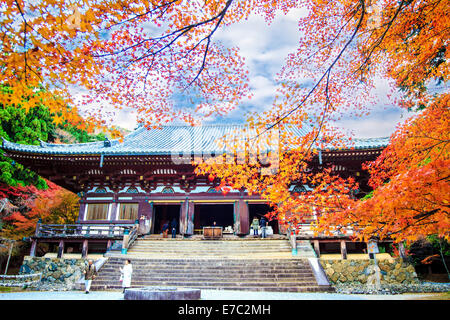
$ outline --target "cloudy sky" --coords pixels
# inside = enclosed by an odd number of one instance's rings
[[[244,99],[239,107],[224,117],[219,118],[215,117],[210,119],[207,123],[242,122],[246,112],[263,111],[271,108],[277,85],[275,79],[283,64],[288,54],[295,51],[300,37],[297,24],[299,16],[303,13],[299,10],[293,10],[287,15],[280,13],[271,25],[267,24],[262,16],[252,16],[246,21],[220,30],[215,35],[215,40],[227,46],[239,46],[241,54],[245,57],[249,71],[250,87],[253,94],[252,99]],[[349,131],[356,137],[366,138],[371,137],[382,137],[389,136],[394,130],[397,123],[408,117],[399,107],[394,107],[387,97],[388,88],[385,81],[379,81],[376,90],[379,102],[370,115],[364,118],[357,118],[345,117],[337,125]],[[121,111],[114,123],[131,130],[135,128],[136,123],[134,114],[128,110]]]

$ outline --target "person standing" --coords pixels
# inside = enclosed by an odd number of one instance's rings
[[[258,236],[258,233],[259,221],[257,217],[254,217],[253,221],[252,222],[253,234],[254,236]]]
[[[177,222],[175,218],[174,217],[171,223],[172,237],[172,238],[176,238],[176,234]]]
[[[89,260],[87,265],[84,270],[85,282],[85,293],[88,294],[89,294],[91,284],[93,279],[95,279],[97,272],[95,265],[94,265],[92,260]]]
[[[120,268],[122,285],[123,289],[123,293],[125,293],[125,289],[131,287],[131,281],[133,269],[132,267],[131,260],[127,259],[124,263],[124,267],[122,268]]]
[[[168,236],[169,222],[167,222],[169,221],[165,222],[162,228],[163,232],[163,238],[167,238]]]
[[[267,223],[268,223],[265,217],[263,216],[260,221],[261,233],[261,237],[264,238],[266,237],[266,231]]]

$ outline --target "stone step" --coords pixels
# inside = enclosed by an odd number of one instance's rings
[[[234,247],[232,248],[239,247],[243,248],[256,247],[290,247],[290,243],[287,241],[277,243],[269,242],[261,241],[263,242],[247,243],[219,242],[197,241],[186,242],[182,241],[151,241],[143,239],[139,239],[134,242],[144,245],[167,246],[177,245],[175,246],[186,247]],[[304,244],[298,244],[299,246]]]
[[[218,263],[216,258],[206,259],[193,259],[189,258],[182,262],[179,262],[179,258],[169,259],[164,259],[164,262],[153,261],[155,259],[134,258],[136,259],[130,259],[134,265],[143,265],[160,264],[185,266],[196,265],[203,265],[216,266],[220,267],[226,265],[247,266],[251,265],[252,266],[274,266],[278,265],[293,266],[307,266],[308,264],[303,262],[304,259],[297,259],[297,261],[302,261],[298,263],[291,262],[292,258],[286,259],[278,259],[283,261],[281,261],[274,263],[268,261],[273,261],[270,259],[260,259],[262,260],[250,259],[248,260],[242,259],[242,262],[231,262],[237,259],[224,259],[219,262]],[[123,265],[123,259],[122,261],[113,263],[114,264]],[[129,259],[128,254],[125,259]],[[226,262],[231,261],[228,263]]]
[[[235,250],[242,250],[247,252],[252,251],[260,251],[265,252],[270,251],[285,250],[290,251],[292,247],[279,247],[273,248],[269,247],[253,248],[250,247],[246,248],[238,248],[222,247],[224,248],[216,247],[210,247],[212,248],[204,247],[184,247],[168,246],[166,247],[150,245],[148,246],[140,244],[134,244],[129,250],[140,249],[162,251],[172,250],[175,251],[181,251],[185,250],[194,251],[228,251],[232,252]],[[296,247],[299,248],[304,248],[302,247]]]
[[[204,268],[205,269],[196,269],[192,270],[188,269],[165,269],[160,267],[151,269],[145,268],[140,269],[134,268],[134,273],[137,274],[145,273],[146,274],[157,274],[171,275],[184,274],[188,273],[192,275],[212,274],[219,275],[235,276],[240,275],[248,275],[263,276],[266,274],[270,274],[271,276],[278,275],[307,275],[312,273],[310,269],[266,269],[250,270],[228,269],[224,270]],[[102,267],[102,273],[108,274],[111,273],[115,274],[119,274],[119,268],[111,268],[103,269]]]
[[[286,237],[277,238],[269,237],[264,239],[252,236],[247,238],[243,238],[226,236],[220,239],[205,239],[201,236],[192,237],[188,238],[184,238],[178,234],[176,238],[171,238],[171,234],[168,238],[159,237],[153,237],[149,236],[139,237],[136,239],[141,240],[159,242],[175,241],[190,242],[203,242],[212,243],[216,242],[239,243],[243,243],[245,244],[261,242],[269,242],[273,243],[282,242],[286,242],[290,240]],[[299,238],[298,242],[305,241],[309,240],[300,240]]]
[[[138,249],[149,250],[160,252],[171,251],[178,252],[182,252],[186,251],[193,252],[197,251],[198,252],[234,252],[237,250],[245,252],[271,252],[286,251],[290,251],[293,249],[290,247],[264,248],[219,248],[213,247],[215,248],[185,247],[174,247],[176,246],[161,247],[157,246],[133,245],[129,250],[129,251]],[[310,248],[297,247],[297,249],[308,249]]]
[[[252,259],[248,261],[240,259],[213,258],[207,259],[203,259],[204,262],[210,264],[251,264],[269,265],[274,264],[293,264],[297,265],[301,264],[308,265],[307,259],[299,259],[292,257],[288,259],[281,258],[267,259],[263,259],[259,262]],[[173,259],[157,258],[147,259],[141,258],[143,259],[136,258],[132,263],[158,263],[181,264],[191,264],[195,261],[199,261],[201,264],[202,259],[181,258]],[[116,256],[112,256],[108,259],[110,263],[123,263],[125,259],[128,259],[128,255],[120,255]]]
[[[224,287],[206,286],[194,286],[186,288],[193,288],[205,290],[219,290],[242,291],[253,291],[276,292],[318,292],[331,291],[331,289],[328,290],[317,286],[307,286],[301,287],[303,286],[283,287],[266,287],[268,288],[256,286],[250,287],[233,286],[222,288]],[[91,290],[122,290],[123,288],[119,285],[97,286],[94,283],[91,287]],[[138,287],[144,287],[147,285],[135,286]]]
[[[250,241],[246,242],[230,241],[224,241],[202,240],[191,241],[177,240],[172,239],[164,241],[159,241],[143,239],[137,239],[136,242],[148,244],[155,244],[164,245],[175,244],[185,246],[194,246],[198,245],[207,246],[227,246],[238,247],[261,246],[281,246],[290,245],[289,241],[285,240],[279,241]],[[299,245],[309,243],[307,242],[298,242]]]
[[[209,269],[239,269],[244,268],[247,270],[271,270],[275,269],[279,270],[284,269],[291,269],[295,268],[296,270],[304,268],[309,270],[309,266],[302,264],[274,264],[260,265],[248,263],[236,264],[228,264],[224,263],[220,264],[215,263],[211,264],[206,263],[202,261],[197,263],[187,264],[173,263],[175,264],[165,263],[137,263],[134,261],[132,261],[133,267],[135,269],[150,269],[150,270],[158,268],[174,268],[186,270]],[[114,264],[109,264],[103,267],[105,269],[109,267],[113,268],[118,269],[123,266],[123,263],[116,263]]]
[[[167,259],[164,257],[155,257],[150,259],[146,258],[135,258],[132,263],[138,263],[144,261],[151,261],[159,263],[166,261],[170,261],[170,263],[174,263],[175,261],[188,263],[194,261],[202,261],[201,257],[193,259],[189,257],[186,257],[174,259]],[[283,258],[261,259],[261,264],[265,264],[273,262],[278,263],[289,263],[289,261],[293,263],[307,263],[307,259],[299,259],[292,256],[288,259]],[[229,263],[234,262],[257,263],[252,259],[247,262],[239,258],[232,258],[226,259],[228,258],[219,257],[214,259],[215,258],[202,259],[206,262],[211,263]],[[124,260],[129,258],[128,254],[109,254],[109,261],[117,260],[123,263]]]
[[[160,254],[148,252],[131,252],[126,255],[127,258],[139,259],[140,257],[150,259],[158,258],[169,259],[187,258],[192,259],[206,259],[204,260],[221,258],[222,259],[249,259],[253,260],[258,259],[263,259],[268,260],[272,258],[287,259],[291,259],[293,254],[289,253],[267,254],[266,255],[260,254],[202,254],[164,254]],[[308,256],[310,255],[299,253],[298,252],[297,257],[299,258]],[[111,256],[118,256],[116,255],[108,255]]]
[[[234,265],[222,264],[224,265],[217,265],[215,264],[211,265],[199,263],[198,265],[192,264],[193,265],[161,264],[139,264],[141,265],[134,264],[133,269],[138,270],[147,271],[159,269],[170,269],[187,271],[204,270],[224,270],[237,271],[241,269],[244,270],[257,271],[290,270],[310,270],[309,266],[303,265],[273,265],[259,266],[250,264]],[[103,268],[112,268],[117,270],[124,265],[122,264],[107,265]]]
[[[278,277],[274,275],[279,275],[283,277],[294,276],[306,276],[311,275],[311,271],[306,269],[299,270],[295,269],[289,270],[274,269],[270,270],[260,270],[253,272],[244,271],[240,270],[230,270],[224,271],[207,269],[187,270],[174,270],[154,269],[150,270],[146,269],[135,269],[134,272],[136,274],[144,274],[154,275],[175,276],[179,275],[188,274],[192,276],[212,275],[219,276],[228,276],[232,277],[237,276],[249,276],[259,277],[263,278],[266,275],[272,277]],[[119,271],[116,269],[107,269],[102,271],[102,273],[107,274],[119,274]]]
[[[269,260],[273,258],[285,259],[287,260],[292,258],[291,254],[272,256],[268,255],[267,256],[257,255],[232,255],[234,256],[228,255],[229,256],[223,255],[224,256],[218,255],[195,255],[191,256],[187,255],[163,255],[147,253],[135,253],[133,254],[129,254],[125,257],[133,261],[139,259],[146,259],[163,258],[167,260],[173,260],[177,259],[181,257],[184,258],[188,258],[192,260],[201,260],[206,261],[209,259],[213,260],[218,258],[229,259],[240,259],[248,261],[256,261]],[[300,259],[310,257],[310,255],[298,253],[297,258]]]
[[[301,267],[309,269],[309,265],[304,263],[295,263],[291,262],[285,263],[281,262],[275,263],[269,263],[265,264],[261,263],[256,263],[260,260],[255,260],[255,262],[251,262],[246,260],[242,261],[242,263],[227,263],[226,261],[217,263],[218,262],[209,262],[208,259],[202,260],[190,260],[193,262],[177,262],[176,258],[172,264],[169,259],[164,262],[147,261],[146,263],[144,259],[138,260],[131,260],[134,267],[138,268],[147,267],[151,268],[161,266],[166,267],[189,268],[219,268],[223,269],[228,267],[233,268],[250,267],[259,269],[274,268],[301,268]],[[108,266],[122,267],[124,262],[117,262],[115,263],[109,263]],[[290,261],[287,258],[286,261]]]
[[[292,250],[284,251],[279,250],[275,251],[260,251],[242,252],[223,250],[218,250],[200,251],[194,250],[190,251],[186,250],[159,250],[140,248],[133,248],[128,251],[128,254],[139,253],[157,254],[164,255],[169,255],[180,254],[188,256],[189,255],[215,255],[219,256],[234,255],[240,255],[238,256],[247,255],[272,255],[276,256],[278,254],[290,254]]]
[[[252,287],[256,285],[260,287],[282,287],[305,286],[313,286],[318,285],[313,281],[279,281],[275,282],[235,281],[225,281],[221,280],[207,281],[202,281],[200,285],[198,282],[193,281],[169,280],[171,279],[163,281],[152,280],[144,281],[138,281],[132,280],[131,287],[140,286],[168,286],[193,287],[201,285],[202,286],[228,287],[233,286],[252,286]],[[99,286],[110,285],[120,285],[122,284],[118,281],[116,279],[115,284],[112,284],[110,280],[106,280],[96,279],[95,284]]]
[[[216,275],[212,274],[204,275],[181,274],[173,275],[172,274],[166,275],[158,274],[160,275],[137,275],[133,276],[133,281],[142,280],[175,280],[173,279],[182,280],[201,281],[224,280],[231,279],[235,280],[250,281],[259,280],[263,279],[267,281],[311,281],[311,274],[299,275],[294,275],[274,277],[265,276],[261,275],[247,276],[243,275],[239,276],[225,275]],[[116,274],[105,274],[98,278],[100,280],[110,280],[117,281],[121,275],[118,273]]]
[[[203,247],[208,248],[206,247],[229,248],[255,248],[266,247],[271,248],[284,247],[288,247],[292,246],[288,242],[277,244],[259,243],[251,245],[238,244],[218,243],[206,243],[208,242],[202,243],[186,243],[181,241],[177,241],[157,242],[153,241],[149,242],[144,240],[138,240],[134,242],[135,244],[139,243],[139,244],[151,246],[151,245],[158,246],[167,246],[190,247]]]
[[[267,285],[281,286],[286,284],[293,285],[318,285],[314,280],[304,278],[302,279],[296,279],[290,278],[281,280],[265,281],[266,282],[257,281],[254,279],[246,279],[212,278],[193,279],[185,278],[133,278],[132,283],[132,287],[136,284],[143,284],[152,285],[153,282],[155,285],[173,283],[177,283],[182,287],[185,283],[189,283],[194,285],[213,284],[221,285],[224,283],[238,283],[242,285],[246,285],[251,284],[251,285],[264,283]],[[117,278],[111,278],[96,279],[96,283],[101,284],[120,284],[118,276]]]

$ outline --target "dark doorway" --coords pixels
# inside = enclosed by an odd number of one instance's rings
[[[249,225],[250,225],[255,216],[260,220],[262,217],[272,210],[270,206],[266,204],[248,204],[249,210]],[[274,219],[273,220],[269,220],[269,221],[268,225],[272,227],[273,233],[274,234],[278,234],[279,232],[278,224],[278,220]]]
[[[201,229],[206,226],[212,226],[215,220],[217,226],[225,228],[231,226],[234,230],[234,206],[231,204],[196,204],[194,212],[194,229]]]
[[[170,224],[175,217],[177,224],[177,233],[179,233],[179,227],[180,211],[181,205],[154,205],[154,226],[153,233],[155,234],[162,233],[162,228],[164,223],[168,222],[170,228]]]

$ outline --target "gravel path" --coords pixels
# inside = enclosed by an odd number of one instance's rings
[[[349,294],[327,293],[295,293],[273,292],[259,292],[216,290],[202,290],[202,300],[401,300],[422,299],[434,296],[433,294],[410,294],[380,295]],[[86,294],[82,291],[48,291],[46,292],[26,292],[0,293],[0,300],[123,300],[123,293],[115,291],[93,291],[89,294]]]

